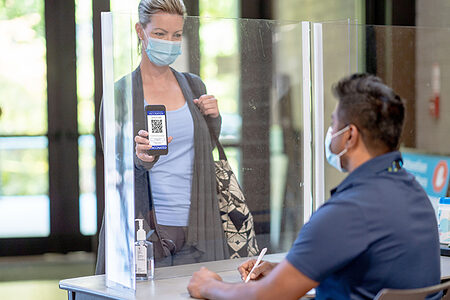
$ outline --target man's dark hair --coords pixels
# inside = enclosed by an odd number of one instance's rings
[[[405,114],[405,108],[402,99],[389,87],[383,83],[381,79],[373,75],[364,74],[354,74],[339,81],[333,88],[333,92],[339,101],[337,117],[341,124],[354,124],[361,133],[363,141],[368,148],[392,151],[398,149],[400,137],[402,132]]]

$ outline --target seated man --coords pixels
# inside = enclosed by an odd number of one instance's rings
[[[351,173],[331,192],[331,198],[313,214],[309,222],[303,226],[294,244],[284,260],[278,264],[263,262],[250,277],[255,281],[237,284],[223,283],[217,274],[203,268],[192,276],[188,289],[192,297],[214,299],[297,299],[316,286],[316,299],[373,299],[382,288],[402,289],[419,288],[440,283],[440,267],[439,244],[436,218],[431,204],[424,191],[411,174],[402,168],[402,157],[398,150],[404,119],[404,105],[401,99],[376,76],[365,74],[355,74],[340,81],[333,89],[338,102],[332,117],[332,125],[328,131],[325,144],[328,162],[340,170]],[[255,261],[251,259],[239,267],[242,277],[246,278]],[[433,299],[438,299],[440,295],[434,295]]]

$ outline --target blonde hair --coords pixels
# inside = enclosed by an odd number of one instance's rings
[[[158,13],[164,13],[180,15],[184,18],[186,15],[186,9],[183,0],[141,0],[138,6],[138,12],[139,22],[144,29],[147,24],[151,22],[151,15]],[[141,41],[138,37],[138,53],[141,53],[141,49],[142,45]]]
[[[186,9],[183,0],[141,0],[138,7],[139,22],[145,27],[145,25],[151,22],[151,15],[161,12],[171,14],[176,14],[185,17],[186,13]]]

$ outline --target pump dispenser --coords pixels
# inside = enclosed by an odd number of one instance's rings
[[[143,228],[143,219],[136,219],[136,220],[138,223],[137,240],[138,241],[145,241],[146,239],[146,234],[144,229]]]
[[[137,280],[144,280],[153,279],[154,273],[154,265],[153,248],[153,244],[146,240],[146,234],[143,228],[143,219],[135,219],[138,223],[137,237],[137,241],[135,243],[135,271]]]

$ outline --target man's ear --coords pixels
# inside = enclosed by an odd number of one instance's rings
[[[350,124],[349,127],[349,137],[347,141],[346,142],[347,149],[350,149],[355,147],[359,144],[357,143],[363,143],[361,134],[357,127],[353,124]]]

